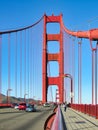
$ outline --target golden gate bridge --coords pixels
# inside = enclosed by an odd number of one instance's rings
[[[84,111],[85,104],[84,106],[82,103],[82,48],[82,39],[88,39],[90,44],[92,64],[91,65],[92,69],[90,70],[92,74],[91,77],[91,88],[92,86],[91,92],[92,92],[91,96],[92,104],[90,107],[96,112],[93,114],[98,116],[96,113],[97,97],[97,72],[98,74],[97,68],[98,64],[97,62],[98,40],[98,29],[91,29],[87,31],[71,31],[67,29],[64,25],[62,18],[62,14],[58,16],[53,15],[49,16],[45,15],[38,21],[34,24],[23,28],[4,31],[0,31],[0,95],[0,105],[2,105],[3,104],[2,99],[2,94],[12,90],[13,92],[14,90],[15,97],[19,97],[17,96],[23,97],[24,95],[28,95],[28,98],[34,98],[34,94],[39,95],[39,92],[42,99],[41,98],[43,104],[44,103],[48,101],[48,91],[50,87],[51,89],[54,85],[58,86],[55,92],[56,94],[56,102],[61,104],[66,101],[70,102],[72,108],[77,109]],[[75,42],[76,39],[78,39],[77,42],[78,50],[77,48],[78,55],[77,62],[78,72],[78,78],[77,76],[78,81],[77,96],[78,102],[76,105],[76,101],[75,97],[76,93],[75,78]],[[47,24],[51,24],[52,23],[58,23],[59,27],[59,31],[57,34],[47,33]],[[57,63],[58,65],[58,75],[54,76],[51,76],[51,72],[48,63],[52,61]],[[55,44],[55,41],[58,42],[59,50],[58,48],[59,51],[55,53],[48,52],[48,47],[50,43]],[[68,95],[70,92],[70,99],[68,99]],[[69,78],[68,79],[67,83],[65,83],[67,78]],[[98,107],[97,110],[98,112]]]

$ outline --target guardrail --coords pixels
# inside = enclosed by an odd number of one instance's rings
[[[61,113],[60,106],[58,106],[58,110],[57,110],[55,118],[53,123],[52,126],[51,130],[63,130],[64,129],[63,126],[63,122]]]
[[[92,116],[96,118],[97,120],[98,118],[98,103],[97,105],[89,104],[71,104],[71,108],[72,108],[81,112],[85,114],[89,114],[87,115]]]
[[[58,106],[57,109],[54,110],[52,114],[48,117],[44,125],[44,130],[64,130],[65,125],[64,127],[63,117],[61,111],[60,106]]]
[[[6,102],[6,104],[0,103],[0,108],[4,108],[11,107],[11,104],[7,104]]]

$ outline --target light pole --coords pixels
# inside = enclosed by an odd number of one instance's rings
[[[71,75],[69,74],[64,74],[64,77],[67,77],[71,79],[71,105],[73,102],[73,79]]]
[[[26,102],[26,95],[27,95],[29,94],[24,94],[24,102]]]
[[[9,102],[9,96],[8,92],[13,90],[9,88],[8,90],[7,88],[7,105]]]

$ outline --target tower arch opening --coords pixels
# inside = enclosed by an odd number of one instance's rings
[[[51,53],[54,54],[59,53],[60,49],[60,46],[58,41],[48,41],[47,44],[47,53]]]
[[[47,100],[49,102],[54,102],[58,103],[59,101],[59,93],[58,86],[56,85],[49,85],[48,87]]]
[[[46,27],[47,29],[47,34],[59,34],[60,32],[60,24],[58,23],[49,23],[51,22],[47,23]]]

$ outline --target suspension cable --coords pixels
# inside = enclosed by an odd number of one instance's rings
[[[75,104],[75,43],[74,45],[75,39],[73,39],[72,50],[72,74],[74,78],[73,79],[73,90],[74,96],[73,101]]]
[[[82,52],[81,48],[82,38],[81,41],[78,42],[78,104],[81,104],[81,72],[82,71],[81,68],[82,70],[81,65],[82,60],[81,62],[82,58]]]
[[[10,32],[8,35],[8,89],[10,89],[10,50],[11,52],[10,47]]]
[[[22,32],[20,32],[20,97],[22,97]]]
[[[49,72],[48,76],[51,77],[50,66],[49,62],[48,61],[48,66],[49,70],[48,68]],[[50,87],[50,91],[52,100],[53,103],[53,96],[52,87]],[[48,50],[49,50],[47,47],[47,52],[48,54]]]
[[[97,51],[97,47],[98,41],[95,47],[93,47],[91,38],[90,41],[90,45],[92,53],[92,104],[94,104],[96,102],[96,95],[97,97],[96,92],[97,94],[96,89],[98,88],[95,88],[96,81],[95,81],[97,77],[95,76],[97,76],[96,73],[97,70],[94,69],[97,69],[96,64],[97,60],[96,62],[96,58],[95,54]],[[94,96],[95,98],[95,102],[94,101]],[[94,82],[95,82],[95,83],[94,84]]]
[[[97,104],[97,96],[98,98],[97,93],[97,88],[98,90],[97,85],[97,69],[98,71],[97,66],[97,60],[98,48],[98,40],[97,42],[95,54],[95,104]]]
[[[70,67],[69,69],[70,63],[69,64],[70,60],[68,59],[71,59],[67,57],[70,56],[70,50],[69,52],[70,48],[70,43],[69,45],[70,41],[69,42],[70,37],[69,34],[65,33],[63,34],[65,34],[64,39],[64,53],[65,51],[64,56],[64,67],[65,65],[64,70],[65,68],[64,73],[69,73],[70,69]],[[66,80],[66,78],[64,78],[65,82],[65,100],[68,101],[69,99],[70,86],[69,88],[68,85],[69,87],[69,83],[68,80],[70,79]],[[66,36],[66,40],[65,38]],[[69,102],[70,102],[70,101],[69,100]]]
[[[16,37],[15,50],[15,88],[16,98],[17,96],[17,31],[16,33]]]
[[[95,72],[94,74],[95,64],[95,60],[94,62],[95,55],[95,51],[96,50],[92,49],[92,104],[94,104],[94,88],[95,90],[94,81],[94,76]]]
[[[30,28],[36,25],[42,20],[44,16],[42,16],[37,22],[29,26],[18,29],[9,30],[5,31],[1,31],[0,34],[4,34],[16,32],[25,30]]]
[[[30,98],[32,98],[32,29],[31,27],[30,34]]]
[[[25,32],[24,37],[24,95],[26,92],[26,29],[25,31],[24,34]]]
[[[80,38],[85,38],[94,40],[98,40],[98,34],[97,36],[98,32],[98,29],[93,29],[86,31],[74,31],[68,30],[64,25],[62,20],[62,24],[61,25],[65,32],[69,34],[70,35]]]
[[[30,75],[29,76],[30,72],[29,74],[30,68],[30,44],[29,33],[30,33],[28,29],[28,99],[29,97],[29,91],[30,81],[29,83]]]

